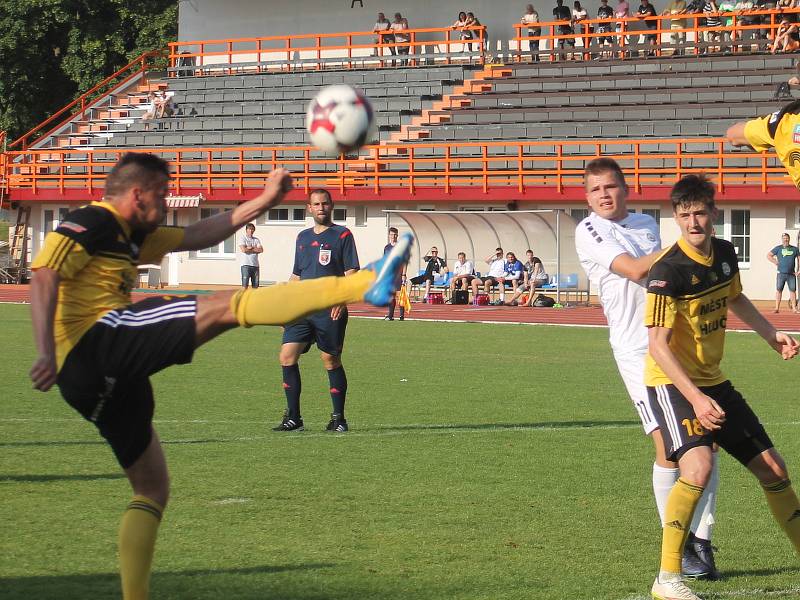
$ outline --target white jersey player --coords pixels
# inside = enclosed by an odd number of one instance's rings
[[[667,497],[678,476],[677,465],[666,459],[659,429],[652,412],[644,382],[644,367],[648,344],[648,334],[644,323],[645,295],[644,280],[661,247],[658,225],[653,218],[646,215],[627,212],[628,189],[619,165],[611,159],[599,158],[587,163],[585,175],[585,191],[591,214],[577,225],[575,239],[577,254],[588,277],[597,289],[609,327],[610,342],[618,369],[646,433],[655,439],[656,457],[653,467],[653,488],[662,524]],[[717,466],[698,510],[684,556],[683,575],[714,579],[718,577],[710,544],[718,481]]]

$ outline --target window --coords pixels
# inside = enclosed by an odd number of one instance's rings
[[[737,257],[740,263],[750,263],[750,210],[731,210],[731,233],[730,240],[736,249]]]
[[[57,220],[56,217],[56,209],[45,209],[43,212],[43,228],[45,233],[56,230],[60,222],[64,220],[69,211],[69,209],[65,207],[59,207],[57,210]]]
[[[570,215],[575,221],[579,223],[588,216],[589,212],[588,208],[584,208],[576,209],[574,208],[569,210]]]
[[[232,236],[227,239],[219,243],[208,248],[197,251],[197,255],[206,257],[217,256],[229,256],[235,254],[235,236]],[[227,212],[231,209],[209,208],[200,208],[200,216],[201,220],[225,212]]]
[[[366,226],[368,217],[368,207],[365,205],[360,205],[355,207],[355,225],[361,227]]]
[[[347,208],[334,208],[333,213],[333,221],[336,222],[346,221],[347,217]]]
[[[459,211],[468,212],[482,212],[486,211],[486,208],[482,206],[461,206],[463,207],[459,207]]]
[[[655,220],[657,224],[660,224],[660,209],[656,208],[645,208],[647,209],[642,209],[641,213],[650,216]]]
[[[718,213],[717,218],[714,223],[714,234],[729,241],[734,245],[740,265],[744,267],[749,267],[750,257],[750,209],[718,209]]]
[[[264,221],[267,224],[277,222],[305,222],[306,212],[304,208],[286,207],[279,208],[275,208],[268,211]]]

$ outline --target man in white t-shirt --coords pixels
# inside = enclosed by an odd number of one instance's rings
[[[483,286],[484,290],[488,293],[494,285],[498,286],[500,297],[500,301],[503,302],[505,298],[504,292],[505,270],[505,262],[503,249],[498,247],[495,252],[487,257],[485,261],[489,266],[488,274],[481,278],[474,278],[471,283],[474,298],[478,293],[479,286]]]
[[[452,274],[453,274],[449,284],[450,290],[451,303],[456,289],[460,284],[462,290],[468,290],[471,282],[474,278],[474,267],[472,261],[467,260],[465,252],[459,252],[457,260],[453,267]]]
[[[259,259],[258,255],[263,252],[263,248],[259,239],[254,237],[255,227],[253,223],[248,223],[245,228],[245,233],[240,241],[239,248],[241,255],[241,271],[242,287],[247,288],[250,283],[254,289],[259,287],[259,278],[260,274]]]
[[[585,187],[587,202],[592,212],[576,228],[575,243],[579,259],[591,282],[596,286],[609,327],[610,344],[620,373],[646,433],[652,437],[656,447],[656,456],[653,468],[653,489],[662,526],[667,498],[679,474],[676,464],[666,459],[661,433],[653,414],[644,381],[645,356],[648,348],[648,333],[644,324],[645,294],[644,279],[660,251],[659,226],[649,215],[627,212],[628,189],[619,165],[613,159],[599,158],[587,164],[585,171]],[[710,543],[718,483],[718,473],[715,459],[714,472],[696,513],[691,535],[684,551],[683,571],[685,576],[714,579],[718,578]]]
[[[374,55],[378,56],[382,55],[382,50],[381,46],[386,43],[390,43],[394,41],[394,36],[388,33],[391,29],[391,22],[385,17],[384,13],[379,12],[377,16],[377,20],[373,28],[373,32],[377,34],[373,42],[377,45],[374,50]],[[391,54],[395,54],[395,51],[394,47],[390,47]]]

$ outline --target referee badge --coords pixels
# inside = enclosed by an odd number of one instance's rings
[[[330,249],[319,249],[319,264],[323,266],[327,266],[331,262],[331,258],[332,250]]]

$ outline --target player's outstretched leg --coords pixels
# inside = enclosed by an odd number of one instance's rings
[[[409,258],[411,244],[414,238],[411,234],[404,234],[391,252],[352,275],[345,277],[329,277],[300,281],[294,281],[265,288],[238,290],[230,299],[230,309],[239,324],[246,327],[256,325],[281,325],[292,322],[318,311],[335,306],[364,301],[377,306],[387,306],[399,286],[402,273]]]

